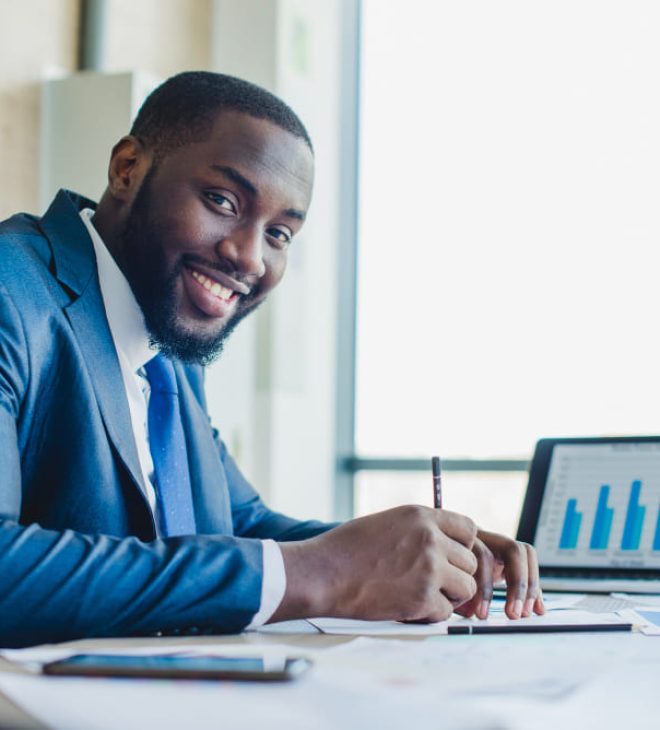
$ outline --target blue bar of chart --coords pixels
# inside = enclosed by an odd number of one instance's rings
[[[659,508],[656,524],[656,528],[654,536],[653,547],[651,549],[660,551],[660,510]]]
[[[608,507],[608,500],[610,489],[610,485],[602,485],[600,489],[593,528],[590,541],[590,549],[597,550],[605,550],[608,546],[614,510]]]
[[[582,513],[577,511],[577,499],[568,499],[559,545],[560,549],[576,549],[582,517]]]
[[[646,508],[639,505],[639,500],[642,484],[641,480],[633,480],[631,486],[621,545],[621,550],[638,550],[639,548],[641,535]]]

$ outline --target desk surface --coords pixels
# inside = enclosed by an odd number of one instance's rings
[[[411,729],[430,719],[429,728],[438,727],[437,718],[443,717],[443,730],[458,728],[482,729],[545,730],[560,727],[596,728],[600,730],[619,729],[632,721],[657,720],[660,714],[660,637],[647,637],[637,634],[606,634],[517,636],[408,638],[405,642],[389,639],[361,639],[350,645],[354,638],[314,634],[276,634],[249,633],[237,636],[153,639],[92,640],[63,645],[81,651],[173,645],[285,645],[320,651],[309,680],[265,688],[252,685],[240,701],[258,705],[262,697],[267,702],[290,693],[289,710],[315,714],[307,725],[301,718],[288,727],[364,727],[364,717],[369,717],[368,727]],[[45,727],[0,695],[0,727],[35,730]],[[285,727],[281,714],[266,715],[259,721],[262,728]],[[235,715],[228,715],[217,726],[225,728],[245,727],[245,722],[231,723]],[[0,672],[22,673],[21,669],[0,659]],[[421,666],[428,682],[417,683]],[[178,692],[171,682],[167,694]],[[219,692],[218,713],[224,708]],[[403,719],[408,711],[412,715],[406,724]]]
[[[170,636],[166,639],[148,638],[85,640],[57,645],[63,648],[69,647],[80,653],[102,652],[104,649],[111,648],[115,650],[121,648],[134,649],[140,647],[157,647],[165,642],[168,646],[179,643],[186,646],[216,644],[259,645],[286,644],[319,649],[339,645],[350,641],[355,637],[327,636],[319,633],[271,634],[252,632],[238,635],[212,637],[184,638],[178,639]],[[9,728],[13,730],[43,730],[47,727],[15,705],[4,695],[0,692],[0,729]],[[0,672],[25,673],[20,667],[0,657]]]

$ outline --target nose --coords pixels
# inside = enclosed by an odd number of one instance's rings
[[[244,225],[233,229],[230,233],[218,241],[216,248],[219,257],[232,263],[237,274],[258,278],[262,277],[266,271],[263,255],[264,251],[262,232],[258,226],[250,225]]]

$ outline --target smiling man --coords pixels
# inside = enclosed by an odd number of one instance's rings
[[[440,620],[457,608],[466,614],[487,615],[494,579],[508,580],[507,613],[513,617],[543,611],[534,550],[508,538],[479,531],[467,517],[420,507],[403,507],[338,525],[298,521],[269,510],[235,465],[206,415],[202,366],[217,357],[230,331],[263,301],[284,275],[289,244],[304,222],[311,198],[314,160],[311,142],[300,120],[280,100],[254,85],[224,75],[185,72],[167,81],[146,100],[130,132],[112,150],[107,189],[98,204],[62,190],[42,218],[20,214],[0,225],[0,518],[0,646],[19,646],[91,636],[233,632],[275,620],[320,615],[378,619]]]

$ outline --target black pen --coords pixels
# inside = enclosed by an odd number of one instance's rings
[[[442,509],[442,495],[441,472],[441,466],[440,457],[434,456],[432,460],[433,496],[434,509]]]
[[[512,633],[552,633],[575,632],[608,631],[606,632],[631,631],[634,626],[630,623],[559,624],[523,624],[517,623],[512,625],[483,625],[477,624],[448,626],[447,631],[449,635],[495,634]]]

